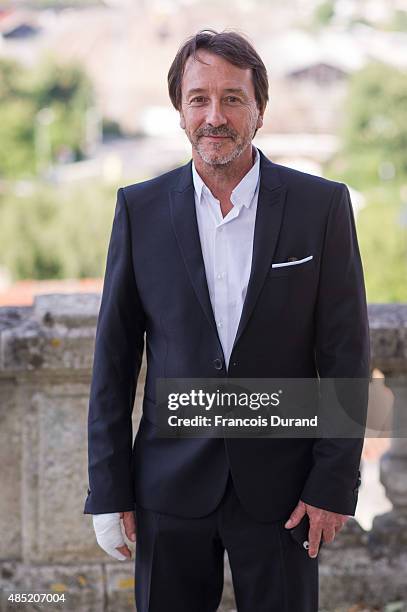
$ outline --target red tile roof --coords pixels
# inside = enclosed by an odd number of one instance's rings
[[[22,280],[16,282],[0,292],[0,306],[31,306],[35,295],[54,293],[93,293],[101,293],[103,285],[103,279],[90,279],[74,279],[52,280]]]

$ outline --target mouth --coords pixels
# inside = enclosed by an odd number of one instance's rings
[[[228,136],[217,136],[209,135],[207,136],[201,136],[204,138],[214,139],[216,140],[229,139],[232,137]]]

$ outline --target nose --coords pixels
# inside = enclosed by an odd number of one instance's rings
[[[223,114],[220,102],[216,100],[212,100],[208,108],[207,116],[206,118],[206,122],[214,127],[218,127],[227,123],[227,120],[224,114]]]

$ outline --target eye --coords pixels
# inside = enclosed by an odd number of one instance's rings
[[[228,96],[226,99],[228,103],[235,104],[241,101],[240,100],[238,97],[234,96]]]
[[[205,97],[203,96],[195,96],[190,100],[190,104],[195,105],[200,105],[204,103],[205,101]]]

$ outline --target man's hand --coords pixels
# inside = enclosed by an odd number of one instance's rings
[[[111,556],[119,560],[131,559],[131,552],[124,540],[120,521],[122,520],[125,534],[131,542],[136,542],[136,534],[135,517],[133,511],[125,511],[127,512],[100,514],[93,515],[93,523],[97,541],[100,547]]]
[[[309,515],[310,527],[308,536],[309,546],[308,553],[310,557],[315,558],[318,553],[321,537],[324,542],[328,543],[333,541],[336,535],[347,521],[349,517],[348,516],[326,510],[307,504],[300,500],[285,525],[286,528],[291,529],[298,525],[305,514]]]

